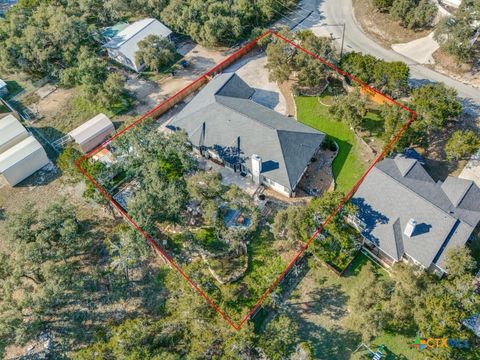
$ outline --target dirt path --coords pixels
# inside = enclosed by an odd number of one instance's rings
[[[286,107],[285,113],[287,116],[291,116],[296,118],[296,109],[294,97],[292,92],[293,80],[288,80],[278,85],[281,93],[285,99]]]

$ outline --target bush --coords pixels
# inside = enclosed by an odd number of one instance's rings
[[[333,139],[333,138],[327,135],[324,140],[322,144],[322,149],[326,150],[335,151],[338,149],[336,142]]]

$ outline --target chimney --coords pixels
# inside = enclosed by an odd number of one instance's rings
[[[251,158],[252,164],[252,176],[255,183],[259,184],[260,182],[260,175],[262,171],[262,160],[260,156],[255,154],[253,154]]]
[[[412,237],[414,233],[417,223],[415,219],[411,218],[408,222],[405,228],[404,233],[407,237]]]

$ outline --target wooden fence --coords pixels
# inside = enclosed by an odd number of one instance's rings
[[[254,43],[250,43],[236,52],[199,78],[186,88],[182,90],[178,93],[151,111],[150,115],[154,118],[157,118],[172,108],[172,107],[181,102],[187,97],[199,89],[207,83],[216,75],[251,51],[257,46],[256,42],[252,42]]]

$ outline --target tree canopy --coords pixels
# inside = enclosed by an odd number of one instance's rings
[[[411,29],[420,29],[428,27],[431,27],[438,11],[436,4],[432,1],[428,0],[374,0],[373,3],[375,7],[384,12],[389,12],[393,19],[397,20],[404,27]]]
[[[345,71],[378,90],[388,95],[395,97],[399,97],[408,93],[408,86],[409,70],[408,65],[400,61],[390,62],[378,59],[370,55],[366,55],[355,52],[350,52],[341,59],[340,67]]]
[[[138,43],[138,50],[135,55],[136,61],[140,64],[144,64],[149,69],[157,72],[163,67],[172,63],[175,59],[176,50],[174,44],[167,39],[154,35],[150,35]]]

